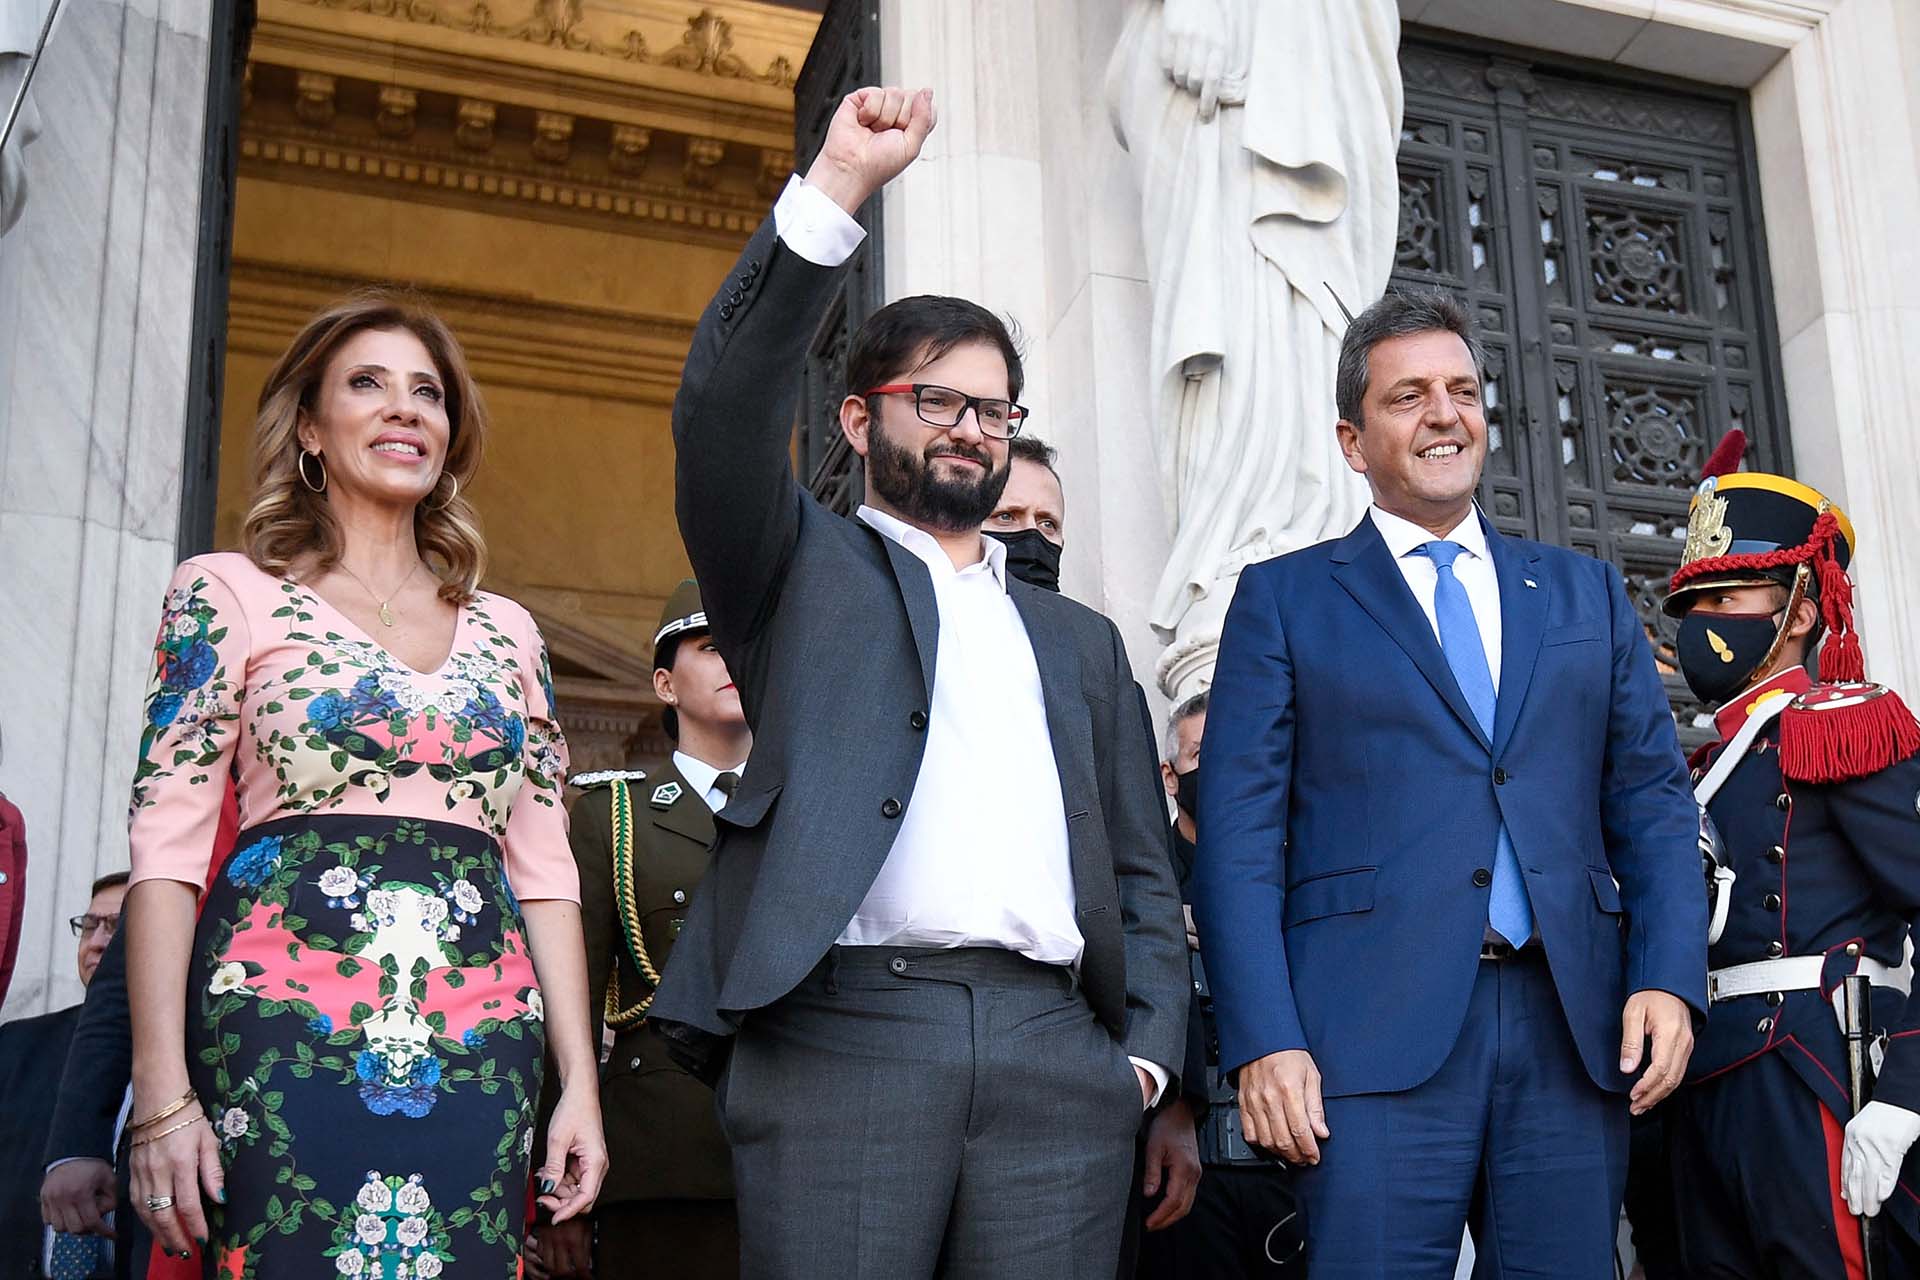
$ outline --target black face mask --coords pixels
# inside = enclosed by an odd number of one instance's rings
[[[987,531],[987,536],[995,538],[1007,547],[1006,568],[1011,575],[1034,586],[1059,592],[1059,569],[1063,547],[1052,542],[1037,528],[1010,533]]]
[[[1197,763],[1192,769],[1184,773],[1176,773],[1176,802],[1179,808],[1191,817],[1197,815],[1197,792],[1199,781],[1200,767]]]
[[[1779,633],[1778,615],[1694,613],[1687,614],[1680,623],[1676,645],[1679,666],[1689,688],[1709,706],[1718,707],[1746,688],[1772,648]]]

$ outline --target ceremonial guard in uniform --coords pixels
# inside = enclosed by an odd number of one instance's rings
[[[731,676],[712,645],[697,586],[689,579],[669,599],[654,640],[654,685],[666,707],[663,720],[678,749],[655,772],[611,771],[581,774],[570,780],[583,791],[571,809],[570,841],[578,866],[593,1010],[615,1034],[600,1088],[611,1166],[595,1210],[594,1276],[624,1276],[663,1264],[680,1280],[739,1276],[739,1248],[729,1150],[717,1124],[712,1090],[669,1059],[662,1039],[641,1025],[685,917],[687,905],[706,869],[715,832],[714,811],[724,805],[743,772],[750,736]],[[540,1232],[540,1254],[553,1257],[556,1227]]]
[[[1920,1005],[1908,1002],[1907,945],[1920,905],[1920,727],[1892,691],[1866,682],[1846,571],[1856,544],[1847,516],[1816,490],[1783,476],[1736,472],[1745,439],[1736,431],[1714,453],[1691,510],[1683,563],[1673,578],[1666,611],[1682,619],[1677,648],[1684,676],[1715,714],[1716,741],[1694,756],[1692,778],[1707,817],[1702,842],[1712,901],[1710,1014],[1666,1119],[1684,1275],[1693,1280],[1792,1280],[1913,1275],[1920,1183],[1906,1157],[1920,1127]],[[1859,1087],[1850,1078],[1847,1003],[1870,988],[1869,1013],[1855,1021]]]

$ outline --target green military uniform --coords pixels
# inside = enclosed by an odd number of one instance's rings
[[[596,1046],[606,1025],[616,1036],[601,1078],[601,1103],[610,1167],[594,1211],[596,1275],[638,1274],[647,1259],[670,1267],[677,1280],[738,1276],[738,1240],[729,1150],[718,1126],[712,1090],[674,1064],[643,1018],[681,927],[689,901],[707,867],[716,824],[706,801],[671,762],[649,775],[624,770],[584,774],[569,780],[582,791],[570,810],[570,843],[577,864]],[[672,661],[668,644],[706,629],[697,596],[688,582],[670,599],[656,643],[656,664]]]

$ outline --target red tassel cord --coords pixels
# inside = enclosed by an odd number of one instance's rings
[[[1920,751],[1920,723],[1898,695],[1880,685],[1822,685],[1787,708],[1781,716],[1780,769],[1785,776],[1796,781],[1834,783],[1872,775]]]

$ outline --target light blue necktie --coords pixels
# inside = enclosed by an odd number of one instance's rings
[[[1496,694],[1482,638],[1466,589],[1455,576],[1453,564],[1465,549],[1457,543],[1442,540],[1427,542],[1416,550],[1433,560],[1437,575],[1433,602],[1440,642],[1450,668],[1478,723],[1491,741],[1494,725]],[[1498,833],[1489,906],[1489,922],[1493,930],[1514,946],[1524,945],[1533,935],[1533,920],[1521,869],[1509,834],[1503,821]]]

